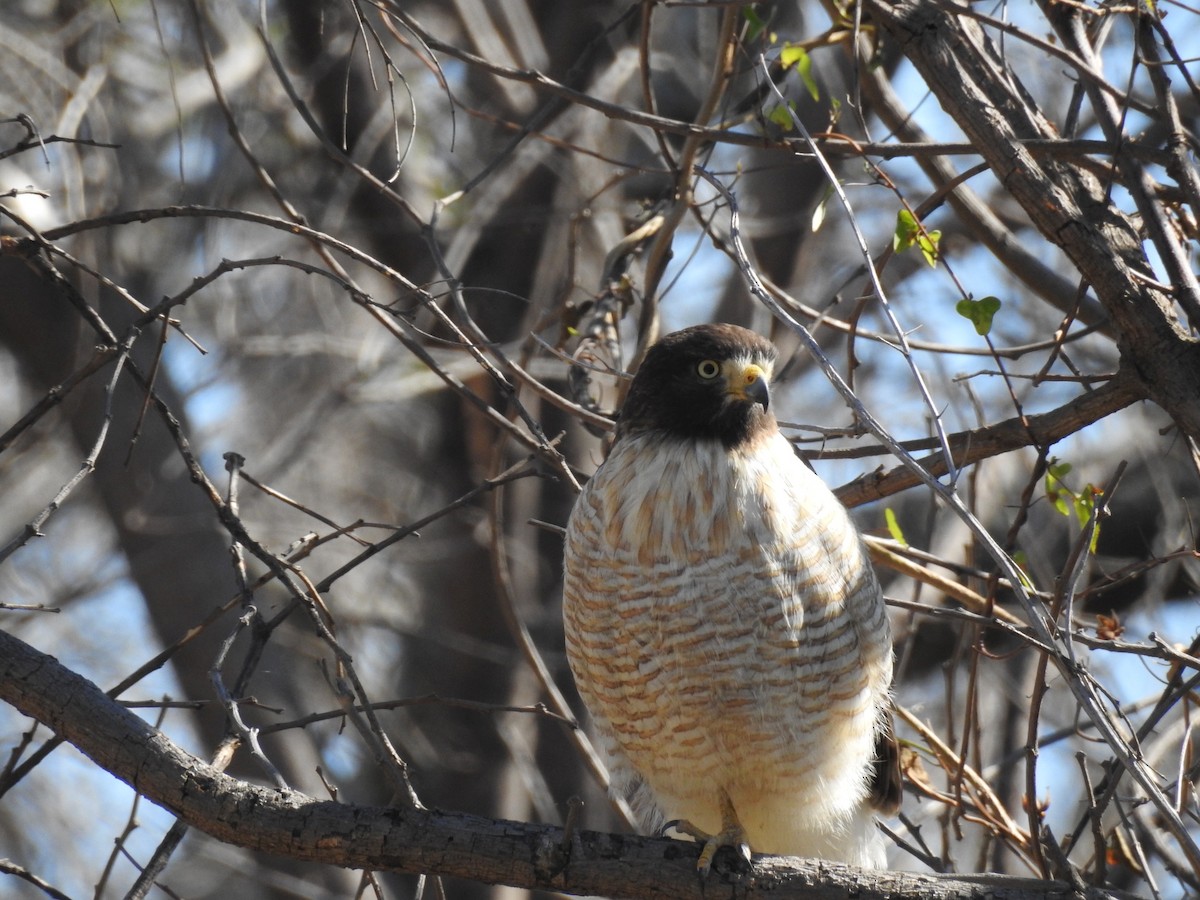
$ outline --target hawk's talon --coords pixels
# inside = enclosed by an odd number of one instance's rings
[[[676,830],[693,837],[690,830],[691,826],[686,820],[678,819],[675,819],[665,822],[657,829],[656,836],[662,838],[670,837],[667,833],[670,830]]]
[[[748,866],[751,860],[751,852],[743,831],[739,825],[732,829],[724,829],[719,833],[708,837],[697,861],[697,872],[702,876],[708,875],[717,851],[723,847],[731,847]]]
[[[736,846],[736,851],[746,866],[750,866],[752,859],[752,853],[748,842],[743,839]]]
[[[667,830],[673,830],[704,844],[695,867],[701,876],[708,876],[717,851],[723,847],[731,847],[748,866],[751,861],[751,851],[744,831],[726,794],[722,790],[721,795],[722,817],[722,830],[714,835],[704,831],[685,819],[676,819],[664,823],[659,830],[660,836],[666,836]]]
[[[667,830],[673,830],[694,840],[702,842],[709,840],[713,835],[696,826],[686,819],[674,819],[663,823],[657,834],[662,837],[667,837]]]

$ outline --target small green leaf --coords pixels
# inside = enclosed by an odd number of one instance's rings
[[[891,537],[906,548],[908,545],[893,509],[889,507],[884,510],[886,526]]]
[[[906,209],[900,209],[897,214],[897,222],[893,237],[893,249],[895,253],[900,253],[914,245],[920,232],[920,227],[914,215]]]
[[[1089,482],[1080,494],[1074,497],[1075,514],[1082,527],[1086,528],[1095,514],[1096,499],[1104,493]],[[1100,531],[1100,522],[1097,520],[1091,534],[1089,545],[1089,553],[1095,554]]]
[[[1001,308],[1002,304],[1000,300],[993,296],[988,296],[977,301],[970,298],[964,298],[957,303],[955,308],[959,314],[973,323],[976,331],[980,335],[986,335],[990,332],[996,312]]]
[[[941,234],[940,230],[932,230],[918,236],[917,241],[923,256],[928,264],[931,268],[936,267],[938,259],[938,246]]]
[[[818,101],[820,97],[819,87],[812,75],[812,60],[807,51],[801,46],[785,43],[780,55],[780,61],[785,69],[795,68],[810,95],[814,101]]]
[[[820,101],[820,92],[819,87],[815,79],[811,73],[811,58],[806,58],[805,62],[797,66],[797,69],[807,90],[813,101]]]
[[[1086,526],[1091,517],[1091,508],[1093,504],[1089,502],[1089,499],[1086,493],[1073,497],[1073,506],[1075,515],[1081,526]]]
[[[1054,479],[1061,480],[1072,471],[1073,466],[1068,462],[1059,462],[1056,458],[1052,458],[1047,465],[1047,471]]]
[[[808,54],[803,47],[786,42],[780,53],[780,61],[784,68],[788,69],[807,58]]]
[[[1064,492],[1057,490],[1047,489],[1047,496],[1057,510],[1064,516],[1070,516],[1070,508],[1064,496]]]
[[[1062,515],[1070,517],[1071,509],[1066,499],[1072,494],[1062,482],[1063,477],[1070,471],[1072,465],[1064,462],[1060,463],[1056,458],[1052,457],[1047,464],[1044,480],[1044,489],[1047,498]]]
[[[750,25],[746,37],[747,42],[752,41],[758,37],[766,27],[767,23],[757,12],[752,5],[747,5],[742,8],[742,15]]]
[[[1064,479],[1072,470],[1072,465],[1053,457],[1047,462],[1044,486],[1047,498],[1062,515],[1069,518],[1073,515],[1082,528],[1087,528],[1095,513],[1096,499],[1102,492],[1091,483],[1087,484],[1081,492],[1077,493],[1066,484]],[[1089,552],[1094,555],[1099,536],[1100,526],[1097,521],[1092,529],[1089,541]]]
[[[793,129],[792,114],[789,108],[790,102],[788,106],[780,105],[775,106],[768,114],[767,118],[772,122],[781,127],[784,131],[789,132]]]
[[[900,209],[897,214],[897,222],[893,237],[893,251],[899,253],[917,245],[928,264],[935,268],[939,254],[938,247],[941,235],[940,230],[924,230],[915,216],[908,209]]]

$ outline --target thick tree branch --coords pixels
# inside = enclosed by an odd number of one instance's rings
[[[959,468],[1027,446],[1047,447],[1146,397],[1144,390],[1135,377],[1123,370],[1095,390],[1081,395],[1054,410],[1042,414],[1011,418],[985,427],[949,435],[948,439],[955,464]],[[908,466],[900,465],[890,470],[867,473],[837,489],[835,493],[846,506],[852,507],[884,498],[920,484],[918,476]],[[939,451],[917,460],[934,475],[940,477],[946,473],[945,459]]]
[[[963,898],[984,895],[1001,900],[1040,900],[1071,897],[1114,898],[1119,894],[1097,889],[1075,891],[1067,884],[1006,876],[943,876],[871,872],[831,863],[759,856],[748,874],[718,868],[703,882],[695,873],[696,849],[679,841],[587,832],[573,834],[566,853],[562,829],[416,808],[380,808],[319,801],[294,791],[268,789],[232,778],[179,748],[164,734],[105,695],[97,686],[6,632],[0,630],[0,698],[53,730],[100,766],[185,822],[224,842],[262,852],[343,867],[411,873],[420,872],[575,894],[621,897],[714,898],[726,897],[819,898]]]

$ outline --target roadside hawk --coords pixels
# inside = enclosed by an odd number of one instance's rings
[[[568,660],[613,774],[613,789],[628,797],[647,831],[669,825],[704,842],[698,867],[706,873],[718,847],[821,858],[872,867],[885,866],[884,841],[874,822],[873,809],[896,810],[900,787],[888,710],[893,658],[889,624],[877,579],[858,534],[842,505],[797,455],[778,427],[768,401],[775,348],[758,334],[732,325],[701,325],[667,335],[647,352],[620,411],[612,452],[585,486],[569,518],[565,549],[564,614]]]

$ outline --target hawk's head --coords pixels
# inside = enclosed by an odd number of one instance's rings
[[[777,354],[772,344],[756,333],[732,324],[711,324],[691,327],[665,336],[650,348],[635,376],[618,418],[617,436],[658,431],[678,437],[718,439],[729,449],[777,426],[769,408],[769,382]]]

